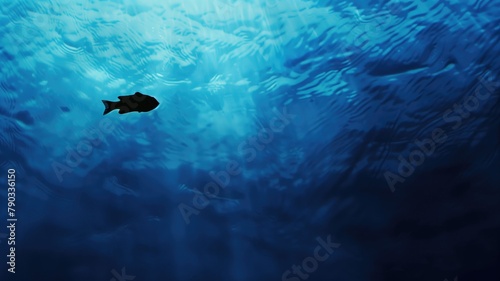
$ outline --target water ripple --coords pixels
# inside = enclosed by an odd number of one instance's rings
[[[399,156],[407,157],[417,139],[429,138],[435,128],[450,128],[442,114],[470,95],[473,82],[487,69],[498,75],[498,4],[493,1],[460,2],[392,1],[382,4],[361,2],[303,1],[227,1],[205,2],[192,0],[163,3],[151,1],[21,1],[5,2],[0,8],[1,47],[0,114],[0,167],[13,163],[30,176],[31,194],[47,199],[67,199],[65,205],[89,201],[101,215],[120,211],[107,209],[115,201],[132,210],[140,198],[168,196],[182,183],[191,188],[190,196],[210,178],[210,171],[223,170],[230,159],[238,162],[244,172],[230,179],[232,184],[202,213],[208,229],[217,218],[269,249],[279,244],[256,239],[244,225],[262,221],[294,220],[282,226],[296,234],[319,222],[319,216],[337,216],[327,211],[352,205],[352,201],[336,197],[372,194],[373,179],[389,169],[398,170]],[[486,144],[493,148],[492,129],[495,125],[496,93],[477,108],[461,129],[447,131],[449,141],[437,148],[431,160],[418,169],[423,172],[434,163],[442,163],[461,150],[472,150]],[[116,100],[117,96],[130,94],[140,90],[159,98],[160,106],[152,112],[120,115],[115,111],[103,117],[101,99]],[[74,148],[85,140],[82,131],[97,128],[102,141],[83,162],[66,175],[63,183],[59,182],[49,161],[65,162],[67,156],[66,145]],[[276,125],[285,111],[296,116],[261,149],[252,146],[262,129]],[[169,197],[155,206],[141,206],[140,218],[162,218],[167,209],[178,204],[179,198]],[[371,180],[356,186],[356,194],[343,190],[348,184],[365,176]],[[499,151],[495,150],[489,155],[484,155],[482,167],[495,163]],[[103,119],[113,122],[114,129],[98,127]],[[312,209],[303,207],[311,202],[320,202]],[[255,151],[255,158],[246,161],[249,152]],[[313,198],[316,194],[336,195]],[[132,216],[124,211],[125,222]],[[255,235],[266,232],[254,228]]]

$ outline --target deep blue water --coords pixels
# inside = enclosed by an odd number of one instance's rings
[[[0,133],[1,220],[0,224],[1,280],[85,281],[214,280],[352,281],[361,280],[500,280],[500,1],[247,1],[134,1],[130,0],[88,1],[1,1],[0,7]],[[138,91],[151,95],[160,100],[160,107],[148,113],[119,114],[115,111],[103,116],[103,101]],[[7,229],[9,216],[17,219],[14,232]],[[10,190],[16,195],[9,211],[7,204]],[[15,264],[8,264],[8,259],[14,245]]]

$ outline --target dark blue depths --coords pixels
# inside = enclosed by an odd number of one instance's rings
[[[204,3],[193,1],[163,4],[152,1],[31,2],[22,0],[2,4],[1,25],[0,135],[1,217],[0,239],[2,280],[180,280],[327,280],[500,280],[500,46],[500,1],[417,1],[405,2],[355,1],[351,3],[255,1]],[[140,91],[156,97],[161,105],[150,113],[102,115],[102,99],[110,99]],[[8,169],[15,169],[15,240],[7,227]],[[11,249],[10,240],[15,242],[15,274],[8,271]]]

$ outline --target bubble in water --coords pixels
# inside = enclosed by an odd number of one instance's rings
[[[39,28],[41,30],[48,31],[53,30],[53,26],[51,23],[51,19],[50,15],[44,14],[38,14],[33,17],[33,24]]]

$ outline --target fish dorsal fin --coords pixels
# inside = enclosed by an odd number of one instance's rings
[[[143,94],[139,92],[136,92],[134,95],[139,97],[143,96]]]
[[[124,99],[126,97],[124,96],[118,96],[118,98],[120,101]]]

